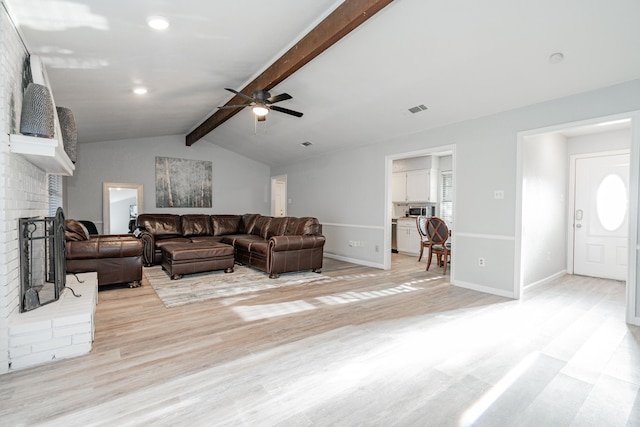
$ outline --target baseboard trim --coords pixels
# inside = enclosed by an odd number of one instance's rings
[[[331,253],[324,252],[325,257],[351,263],[380,269],[384,269],[384,264],[376,263],[368,261],[347,257]]]
[[[637,326],[640,326],[640,317],[628,316],[625,323]]]
[[[513,299],[517,299],[513,292],[505,290],[493,288],[469,282],[456,280],[451,282],[451,284],[459,287],[476,291],[485,293],[504,297]]]
[[[532,289],[532,288],[548,283],[561,277],[568,273],[565,269],[561,271],[556,273],[552,275],[532,283],[523,287],[524,290]]]

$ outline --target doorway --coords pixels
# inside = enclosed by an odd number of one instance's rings
[[[627,277],[628,261],[628,222],[629,152],[619,154],[613,153],[588,156],[573,156],[571,160],[572,174],[571,172],[573,195],[570,199],[572,203],[573,226],[570,230],[572,235],[573,257],[569,259],[569,273],[580,275],[625,281]]]
[[[384,244],[383,267],[386,270],[391,269],[393,231],[394,219],[403,213],[398,210],[394,203],[393,196],[394,178],[394,161],[413,159],[429,156],[441,159],[447,157],[446,167],[448,174],[448,178],[451,189],[455,188],[455,166],[456,162],[455,145],[447,145],[410,152],[387,156],[385,160],[385,205],[384,228]],[[450,209],[451,224],[455,223],[455,191],[451,191],[448,194],[450,205],[447,205]],[[440,192],[442,176],[440,170],[435,176],[437,192]],[[441,216],[440,194],[438,194],[435,210],[434,212],[436,216]],[[453,281],[455,276],[455,265],[451,261],[450,276],[450,280]],[[413,226],[410,231],[415,231],[416,235],[414,238],[419,251],[417,232],[417,228]],[[451,239],[452,247],[455,243],[455,233],[452,233]],[[423,256],[422,262],[423,270],[426,265],[426,256]],[[413,258],[417,261],[418,255]],[[430,177],[430,183],[434,181]]]
[[[287,177],[286,175],[271,177],[271,216],[276,217],[283,217],[287,216]]]
[[[547,283],[565,274],[574,272],[574,222],[580,232],[585,229],[585,220],[597,222],[597,191],[603,179],[612,174],[606,172],[591,184],[597,190],[593,193],[595,214],[587,218],[588,213],[574,205],[573,169],[572,158],[598,157],[594,153],[619,154],[630,153],[629,162],[625,173],[618,170],[617,174],[627,176],[622,184],[623,188],[628,182],[628,198],[621,225],[619,210],[607,227],[616,229],[625,228],[628,234],[626,246],[617,244],[611,257],[615,262],[626,263],[621,279],[626,281],[627,300],[626,304],[627,322],[640,325],[640,317],[636,314],[637,294],[638,189],[639,171],[638,150],[640,146],[640,112],[633,112],[518,133],[517,165],[516,230],[514,296],[520,298],[524,288]],[[597,248],[592,241],[584,242],[578,241],[587,258],[599,259],[612,249]],[[620,182],[611,183],[616,178],[608,178],[608,185],[620,189]],[[593,166],[585,163],[588,175]],[[603,199],[610,194],[602,194]]]

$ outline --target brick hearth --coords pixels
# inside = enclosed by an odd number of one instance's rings
[[[68,288],[64,290],[59,300],[28,312],[14,314],[9,320],[9,355],[10,369],[14,370],[89,353],[91,350],[95,327],[94,323],[95,311],[98,300],[97,279],[97,273],[85,273],[76,275],[67,275],[67,286],[73,289],[80,297],[76,298]]]

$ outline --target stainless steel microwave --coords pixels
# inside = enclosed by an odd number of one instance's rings
[[[426,216],[427,212],[427,208],[425,207],[410,207],[408,212],[410,216]]]

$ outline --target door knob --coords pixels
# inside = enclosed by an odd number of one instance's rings
[[[576,224],[575,227],[577,228],[581,228],[582,227],[581,224]]]

